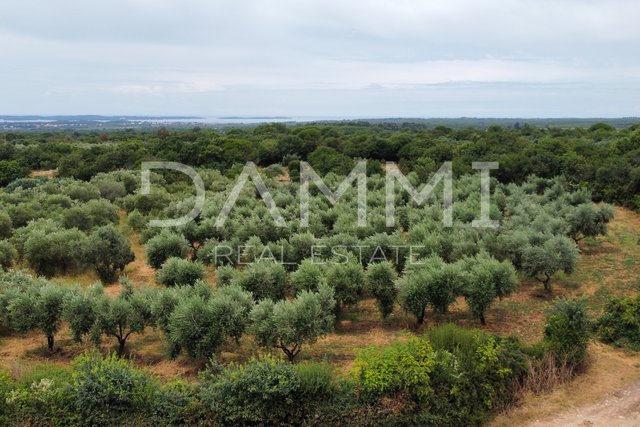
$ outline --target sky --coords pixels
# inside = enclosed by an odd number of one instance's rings
[[[636,0],[396,0],[392,1],[372,0],[90,0],[0,0],[0,114],[69,114],[328,117],[640,117],[640,2]]]

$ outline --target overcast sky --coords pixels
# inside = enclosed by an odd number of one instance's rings
[[[0,0],[0,114],[35,114],[260,115],[348,117],[592,117],[640,116],[640,0],[508,0],[496,1],[460,0],[328,0],[316,1],[294,0],[88,0]]]

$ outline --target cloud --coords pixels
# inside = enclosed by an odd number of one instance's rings
[[[571,84],[598,91],[601,101],[608,99],[621,115],[631,114],[633,89],[620,92],[617,87],[637,88],[640,78],[640,28],[635,22],[640,12],[640,2],[628,0],[500,0],[477,1],[467,0],[367,0],[339,1],[247,0],[242,2],[227,0],[118,0],[93,2],[26,0],[15,2],[0,0],[0,50],[4,59],[0,71],[0,113],[16,113],[17,108],[26,113],[70,111],[81,113],[152,113],[160,109],[179,115],[186,109],[202,115],[228,107],[234,115],[256,110],[257,105],[290,114],[299,110],[313,114],[327,110],[326,104],[357,117],[382,113],[382,107],[370,105],[377,92],[387,92],[387,99],[404,105],[386,105],[387,111],[421,114],[427,110],[417,107],[411,90],[430,98],[435,92],[448,92],[462,114],[472,102],[481,113],[483,101],[473,98],[477,92],[485,96],[486,114],[500,112],[491,106],[500,98],[503,117],[521,109],[517,96],[547,93],[550,101],[560,97],[567,114],[580,115],[592,111]],[[468,96],[454,89],[469,83],[476,85]],[[542,100],[530,105],[538,105],[540,116],[554,109],[542,108]],[[352,99],[355,93],[370,101],[356,104]],[[598,108],[609,111],[604,102],[597,102]],[[336,106],[349,105],[352,110]]]

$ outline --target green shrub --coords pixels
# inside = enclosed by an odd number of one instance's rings
[[[11,410],[6,400],[15,386],[14,381],[8,373],[0,371],[0,425],[10,425]]]
[[[623,298],[614,298],[607,302],[603,315],[598,320],[596,324],[596,333],[602,341],[622,347],[627,347],[633,350],[640,351],[640,292],[634,296]]]
[[[198,281],[204,279],[206,271],[203,265],[198,262],[192,262],[179,258],[172,257],[168,259],[162,266],[157,275],[158,282],[168,287],[182,285],[193,285]]]
[[[208,415],[198,396],[198,388],[194,385],[188,382],[181,380],[173,380],[157,388],[152,400],[150,424],[164,426],[183,426],[202,425]]]
[[[454,325],[442,325],[428,332],[429,339],[415,338],[405,343],[397,343],[381,350],[372,348],[361,352],[353,363],[356,388],[364,399],[356,412],[367,409],[373,418],[366,421],[374,425],[386,425],[398,423],[402,425],[478,425],[485,421],[491,412],[514,399],[514,383],[527,372],[527,364],[519,342],[511,339],[501,339],[480,331],[464,329]],[[387,408],[388,402],[384,397],[392,399],[394,409]]]
[[[368,348],[360,351],[353,364],[353,372],[361,392],[366,397],[374,397],[391,396],[397,393],[405,393],[413,400],[417,402],[426,400],[431,392],[430,383],[430,375],[435,365],[436,355],[428,340],[415,338],[405,343],[396,343],[381,350],[374,348]]]
[[[427,335],[437,353],[437,362],[432,374],[431,384],[434,392],[428,403],[429,410],[420,414],[421,423],[433,425],[478,425],[487,418],[491,411],[513,401],[515,397],[514,382],[522,378],[528,370],[528,364],[519,341],[512,338],[505,339],[491,335],[482,331],[466,329],[452,324],[445,324],[429,331]]]
[[[23,375],[15,384],[14,389],[6,396],[6,402],[16,421],[20,420],[31,425],[81,425],[80,421],[73,406],[70,396],[70,377],[68,369],[49,365],[38,365],[32,370]]]
[[[220,425],[251,426],[256,425],[300,425],[302,420],[300,412],[303,404],[300,400],[302,381],[292,365],[270,357],[265,357],[261,359],[255,359],[244,365],[231,365],[223,369],[221,373],[211,378],[202,378],[200,397],[209,411]]]
[[[305,401],[310,403],[314,401],[326,399],[332,395],[335,390],[333,382],[333,371],[331,366],[326,361],[318,363],[307,362],[294,365],[294,369],[301,382],[300,395]]]
[[[589,339],[590,323],[586,311],[586,306],[583,300],[571,300],[561,299],[556,301],[549,311],[544,329],[544,341],[548,348],[555,356],[558,361],[566,362],[571,366],[580,367],[586,362],[587,354],[587,346]]]
[[[114,353],[104,357],[97,353],[87,353],[74,360],[71,385],[71,397],[76,410],[80,416],[84,425],[100,426],[109,425],[121,425],[129,416],[148,411],[158,386],[149,375],[134,368],[131,363],[118,357]]]

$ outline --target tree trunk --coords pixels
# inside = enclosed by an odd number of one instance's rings
[[[424,323],[425,313],[425,308],[423,308],[417,318],[417,321],[418,325],[422,325]]]
[[[300,351],[300,347],[296,344],[291,350],[287,348],[282,344],[278,346],[286,355],[290,363],[294,363],[295,359],[295,358]]]
[[[119,347],[118,348],[118,355],[120,358],[123,354],[125,349],[126,339],[127,338],[118,338]]]
[[[486,321],[484,315],[484,313],[480,313],[479,318],[481,325],[486,325]]]
[[[550,284],[551,277],[547,275],[545,280],[543,281],[544,285],[544,288],[547,292],[551,292],[551,282]]]
[[[47,338],[48,348],[51,353],[54,349],[54,336],[52,335],[48,335]]]

